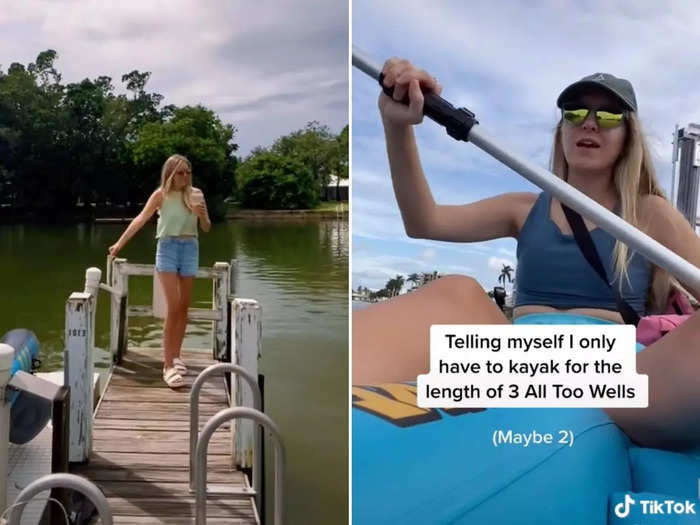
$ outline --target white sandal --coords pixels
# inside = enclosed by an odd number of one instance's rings
[[[185,386],[185,382],[183,378],[174,366],[163,370],[163,378],[167,385],[171,388],[179,388]]]
[[[177,372],[183,376],[187,374],[188,370],[188,369],[183,360],[178,357],[177,357],[173,359],[173,365]]]

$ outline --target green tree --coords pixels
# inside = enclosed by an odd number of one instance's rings
[[[163,99],[162,95],[155,93],[147,93],[145,87],[150,77],[151,72],[142,72],[134,70],[129,73],[123,75],[121,81],[126,84],[126,89],[131,92],[132,97],[128,106],[129,113],[128,120],[128,134],[127,138],[132,139],[138,132],[141,127],[146,123],[160,121],[163,117],[158,108]],[[174,108],[174,106],[167,106],[166,113]]]
[[[328,127],[312,120],[303,130],[299,130],[277,139],[271,148],[272,152],[298,160],[310,169],[314,183],[318,186],[319,192],[328,185],[331,174],[336,166],[333,165],[333,154],[337,148],[335,140]]]
[[[21,209],[32,209],[47,213],[73,204],[73,186],[69,171],[65,169],[66,153],[61,144],[61,134],[65,128],[64,113],[60,106],[62,88],[49,82],[56,53],[50,50],[39,55],[37,62],[25,68],[22,64],[14,63],[10,65],[7,74],[0,75],[0,163],[3,167],[0,194],[2,201]]]
[[[163,122],[151,122],[143,125],[130,149],[134,164],[139,172],[145,175],[142,181],[134,181],[132,186],[139,189],[142,200],[158,185],[152,174],[159,173],[163,162],[169,156],[175,153],[185,155],[193,165],[193,183],[204,191],[213,220],[221,220],[225,215],[225,206],[224,199],[230,195],[234,187],[234,176],[237,160],[233,153],[239,148],[234,142],[235,128],[229,124],[223,124],[213,111],[200,105],[171,109],[173,116]]]
[[[404,284],[404,277],[401,275],[395,275],[397,276],[391,279],[386,283],[385,288],[388,291],[390,298],[399,294]]]
[[[54,66],[58,54],[50,49],[40,53],[35,62],[26,65],[12,62],[6,74],[0,70],[0,203],[9,204],[19,211],[54,217],[57,212],[74,213],[75,204],[141,204],[158,184],[158,176],[164,159],[175,151],[184,154],[193,162],[195,183],[205,191],[212,219],[221,218],[225,211],[224,198],[229,196],[234,185],[237,146],[233,140],[235,129],[222,123],[213,112],[200,106],[179,108],[170,104],[159,110],[163,96],[145,89],[151,73],[134,70],[121,77],[129,94],[115,96],[111,78],[106,75],[61,86],[61,76]]]
[[[336,178],[336,200],[340,201],[340,193],[339,189],[341,180],[347,180],[349,177],[348,161],[349,151],[349,126],[346,125],[330,147],[330,163],[334,174]]]
[[[270,152],[266,152],[250,157],[240,165],[236,173],[239,193],[243,206],[254,208],[273,209],[295,209],[315,207],[319,201],[319,190],[314,181],[311,171],[296,158],[284,156]]]

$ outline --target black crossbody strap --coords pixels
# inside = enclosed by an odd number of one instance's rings
[[[617,287],[611,284],[589,232],[581,216],[575,211],[561,203],[561,207],[572,230],[573,234],[578,246],[584,257],[591,266],[612,291],[618,310],[626,324],[631,324],[636,326],[639,322],[640,318],[636,311],[623,299]]]

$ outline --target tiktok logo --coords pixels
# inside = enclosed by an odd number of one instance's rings
[[[630,507],[636,503],[634,499],[626,493],[624,503],[620,503],[615,506],[615,513],[617,517],[621,518],[625,518],[629,515],[630,511]]]
[[[625,494],[624,502],[618,503],[614,509],[615,515],[620,518],[625,518],[629,516],[632,505],[639,505],[641,514],[646,515],[650,515],[697,514],[695,507],[697,501],[686,500],[682,501],[670,500],[656,500],[658,499],[646,500],[642,499],[638,501],[634,499],[629,495]]]

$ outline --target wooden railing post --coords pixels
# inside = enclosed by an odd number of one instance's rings
[[[213,324],[213,358],[220,361],[227,355],[227,343],[228,305],[230,286],[230,265],[226,262],[215,262],[214,267],[216,275],[213,281],[213,307],[219,314],[218,318]]]
[[[121,362],[122,357],[126,352],[128,341],[128,276],[123,270],[123,265],[127,263],[125,258],[114,258],[112,261],[111,271],[109,273],[111,280],[108,284],[114,288],[120,295],[111,294],[110,337],[110,350],[113,360],[117,364]]]
[[[90,341],[89,341],[91,352],[94,356],[95,340],[95,335],[96,331],[95,324],[99,287],[102,273],[100,269],[95,267],[89,267],[86,271],[84,292],[90,294],[93,298],[93,304],[91,320],[91,330],[90,330],[92,337]]]
[[[66,303],[65,341],[66,345],[64,360],[64,384],[70,387],[70,431],[69,462],[83,462],[88,460],[92,445],[92,419],[94,394],[93,377],[93,366],[92,341],[94,341],[93,326],[93,317],[94,299],[90,293],[73,292]]]
[[[262,309],[259,303],[252,299],[234,299],[231,311],[231,325],[233,329],[232,341],[231,362],[242,367],[255,377],[258,377],[258,363],[262,348]],[[253,422],[245,420],[236,420],[232,425],[232,456],[234,465],[243,468],[250,468],[254,465],[252,459],[253,450],[254,434],[257,430]],[[253,398],[249,388],[240,382],[234,374],[231,378],[231,394],[232,406],[253,407]]]

